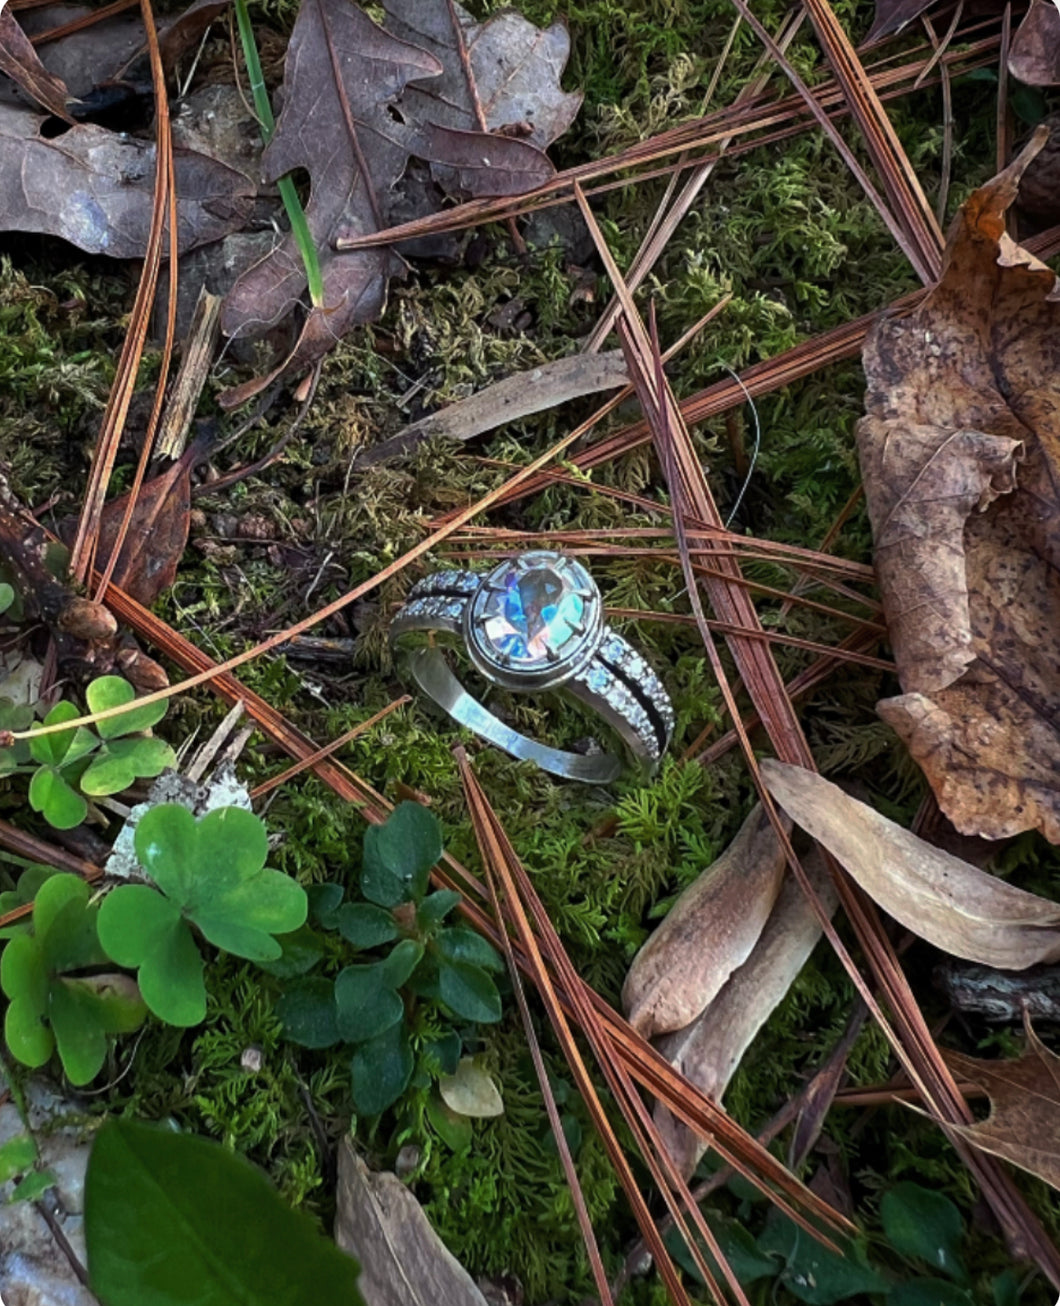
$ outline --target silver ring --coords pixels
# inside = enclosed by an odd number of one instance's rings
[[[600,592],[586,568],[574,559],[549,551],[529,551],[500,564],[487,573],[451,570],[436,573],[416,583],[390,626],[390,644],[405,655],[407,668],[421,689],[461,724],[517,758],[532,761],[553,775],[594,783],[608,783],[622,771],[622,760],[610,754],[581,755],[552,748],[519,733],[492,714],[462,686],[435,642],[436,635],[456,636],[476,670],[491,684],[523,693],[562,689],[588,705],[616,731],[642,770],[653,772],[668,745],[674,728],[674,711],[664,687],[643,657],[620,635],[606,627]]]

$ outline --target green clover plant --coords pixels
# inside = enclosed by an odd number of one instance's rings
[[[420,1068],[429,1078],[457,1073],[464,1041],[454,1028],[438,1035],[438,1018],[422,1023],[424,1037],[417,1037],[417,1014],[426,1011],[448,1023],[490,1023],[501,1019],[501,998],[491,973],[505,970],[498,952],[471,928],[445,923],[461,897],[450,889],[428,893],[430,870],[443,854],[442,832],[437,818],[419,803],[402,802],[383,825],[370,827],[365,834],[360,884],[362,901],[346,901],[339,884],[316,885],[311,897],[311,916],[318,926],[338,932],[354,958],[333,978],[305,974],[324,956],[324,948],[308,946],[304,933],[285,942],[285,962],[266,968],[286,978],[299,969],[305,977],[289,985],[275,1007],[289,1039],[305,1047],[322,1048],[341,1043],[350,1046],[353,1098],[359,1113],[376,1116],[393,1104],[410,1084],[419,1053]],[[299,960],[292,966],[284,963],[297,952]]]
[[[29,803],[56,829],[71,829],[80,824],[87,816],[89,800],[125,791],[138,778],[153,778],[175,762],[173,750],[166,742],[145,733],[165,715],[168,706],[164,701],[139,707],[98,723],[95,729],[77,727],[20,741],[0,750],[0,776],[21,772],[32,773],[29,788]],[[90,683],[86,690],[87,705],[93,713],[132,703],[136,696],[133,686],[120,676],[103,676]],[[17,707],[4,700],[0,704],[0,729],[25,730],[32,724],[32,707]],[[82,714],[74,704],[62,699],[47,714],[41,726],[52,726],[76,719]]]
[[[205,1018],[206,1004],[203,961],[194,932],[221,950],[261,963],[281,958],[282,946],[273,936],[296,931],[307,920],[306,892],[288,875],[265,866],[269,846],[264,822],[252,813],[233,806],[212,811],[197,821],[191,812],[177,804],[161,804],[146,811],[135,828],[134,845],[138,859],[156,887],[135,884],[118,887],[104,899],[99,916],[99,938],[108,956],[120,965],[137,970],[140,989],[148,1008],[161,1019],[178,1027],[198,1024]]]
[[[9,939],[0,961],[0,986],[9,1000],[4,1025],[5,1039],[13,1057],[29,1067],[44,1065],[57,1048],[66,1075],[75,1086],[88,1083],[100,1071],[105,1061],[108,1035],[134,1031],[143,1021],[146,1010],[135,985],[125,976],[109,973],[108,959],[97,934],[98,908],[89,902],[90,887],[75,874],[57,873],[44,880],[35,895],[31,931]]]

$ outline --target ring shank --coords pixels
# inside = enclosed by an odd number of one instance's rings
[[[622,771],[621,759],[609,754],[583,755],[555,749],[523,735],[506,725],[466,691],[448,665],[442,652],[434,646],[408,650],[406,665],[419,687],[457,722],[520,760],[530,761],[551,774],[581,782],[604,784],[615,780]]]

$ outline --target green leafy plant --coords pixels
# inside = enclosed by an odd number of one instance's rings
[[[366,831],[360,882],[362,901],[345,901],[340,885],[318,886],[312,901],[313,919],[323,928],[336,931],[357,957],[334,977],[308,976],[289,986],[276,1005],[288,1038],[306,1047],[322,1048],[341,1043],[352,1045],[351,1070],[355,1106],[364,1115],[376,1116],[393,1104],[408,1087],[416,1062],[411,1018],[426,1008],[446,1022],[490,1023],[501,1019],[501,998],[492,974],[503,971],[504,963],[494,948],[471,928],[445,923],[461,897],[449,889],[428,893],[430,869],[443,855],[442,830],[435,816],[420,804],[404,801],[384,824]],[[439,1034],[433,1021],[433,1036],[422,1041],[421,1067],[428,1076],[456,1074],[464,1044],[456,1029]],[[323,957],[323,948],[303,966],[307,972]]]
[[[111,1119],[99,1130],[90,1156],[85,1187],[85,1231],[91,1289],[105,1306],[228,1306],[235,1301],[250,1306],[364,1306],[357,1287],[358,1263],[320,1234],[309,1216],[288,1208],[262,1172],[218,1143],[126,1120]]]
[[[147,811],[136,826],[134,844],[138,859],[157,887],[127,884],[112,891],[103,902],[99,917],[99,938],[108,956],[120,965],[137,970],[140,989],[150,1011],[172,1025],[189,1026],[202,1022],[206,1011],[204,964],[193,930],[222,951],[256,961],[280,959],[283,947],[273,936],[294,931],[306,921],[306,892],[290,876],[265,866],[269,846],[264,823],[252,813],[233,807],[214,810],[198,820],[180,804],[161,804]]]
[[[98,909],[89,903],[89,887],[75,875],[61,873],[44,880],[37,892],[32,915],[32,930],[9,940],[0,959],[0,986],[9,1000],[5,1018],[5,1038],[11,1054],[28,1067],[43,1066],[57,1048],[67,1078],[75,1085],[87,1084],[99,1072],[105,1060],[108,1035],[134,1031],[144,1020],[145,1008],[135,985],[125,976],[111,973],[97,933]]]
[[[89,800],[125,791],[138,778],[153,778],[175,762],[174,750],[164,741],[146,733],[166,715],[167,703],[158,701],[99,722],[95,729],[76,727],[30,738],[0,750],[0,775],[30,772],[29,803],[56,829],[71,829],[86,818]],[[133,686],[120,676],[103,676],[91,682],[85,691],[89,710],[95,713],[132,703],[136,696]],[[33,708],[0,701],[0,729],[25,730],[32,724]],[[46,715],[41,726],[50,727],[78,718],[82,713],[74,704],[62,699]]]

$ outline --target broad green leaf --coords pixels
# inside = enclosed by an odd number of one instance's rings
[[[445,918],[461,900],[461,894],[455,891],[442,889],[427,895],[419,905],[416,916],[417,922],[421,929],[429,929]]]
[[[415,939],[404,939],[395,945],[386,958],[379,965],[384,984],[395,989],[399,988],[407,982],[415,970],[424,954],[424,945]]]
[[[199,1024],[205,1018],[206,1002],[202,959],[189,928],[174,903],[150,887],[143,885],[125,885],[115,889],[104,899],[99,914],[99,937],[106,954],[119,965],[138,969],[138,983],[144,1001],[152,1012],[167,1023],[183,1027]]]
[[[505,971],[506,965],[499,953],[488,941],[475,931],[465,926],[458,925],[441,930],[436,939],[436,945],[440,953],[449,961],[466,963],[499,973]]]
[[[0,957],[0,986],[7,998],[24,1000],[34,1009],[43,1015],[47,1002],[48,973],[41,947],[37,938],[26,935],[20,935],[10,941]]]
[[[85,1190],[85,1229],[91,1289],[108,1306],[325,1306],[364,1306],[357,1285],[358,1264],[320,1234],[313,1219],[287,1207],[261,1171],[220,1145],[206,1140],[124,1120],[110,1119],[97,1135],[88,1166]]]
[[[950,1281],[939,1279],[919,1279],[897,1284],[892,1289],[887,1298],[887,1306],[974,1306],[974,1299],[970,1292]]]
[[[753,1237],[737,1220],[712,1215],[710,1225],[721,1251],[741,1285],[749,1285],[763,1278],[774,1277],[780,1268],[779,1263],[760,1252],[756,1247]],[[698,1283],[703,1284],[704,1280],[694,1257],[679,1229],[671,1228],[665,1237],[665,1243],[677,1263]],[[721,1277],[720,1268],[710,1251],[700,1240],[700,1249],[708,1265],[717,1278]]]
[[[6,582],[0,582],[0,614],[6,613],[14,602],[15,598],[15,591],[13,587]]]
[[[63,830],[74,828],[82,823],[87,815],[88,807],[86,800],[69,785],[59,772],[45,765],[35,772],[31,780],[28,794],[31,807],[42,814],[53,828]]]
[[[271,961],[262,961],[257,964],[264,970],[278,979],[288,979],[306,974],[324,957],[324,950],[319,936],[310,926],[304,925],[297,930],[278,936],[276,941],[281,950],[280,956]]]
[[[405,801],[398,805],[384,824],[370,827],[365,834],[361,887],[365,897],[383,907],[392,907],[403,901],[418,900],[426,891],[430,869],[441,857],[443,849],[441,825],[433,814],[419,803]]]
[[[498,1021],[501,1017],[501,1000],[495,984],[488,974],[479,967],[461,962],[454,963],[444,962],[439,967],[439,996],[456,1016],[477,1022],[489,1023]]]
[[[392,913],[385,908],[369,903],[346,903],[337,912],[337,923],[339,931],[345,939],[355,947],[362,949],[371,948],[390,941],[398,936],[399,930]]]
[[[107,1037],[96,1018],[96,1012],[90,995],[75,982],[60,978],[50,985],[48,1013],[58,1052],[68,1079],[75,1087],[87,1084],[98,1074],[106,1059]]]
[[[934,1270],[941,1271],[952,1279],[963,1280],[966,1274],[960,1258],[960,1249],[963,1233],[963,1222],[958,1208],[944,1195],[905,1180],[883,1194],[880,1211],[884,1234],[889,1243],[902,1255],[926,1261]]]
[[[54,1050],[54,1038],[50,1028],[43,1023],[42,1010],[26,998],[19,996],[9,1001],[5,1015],[4,1031],[6,1044],[12,1055],[21,1063],[31,1068],[36,1068],[45,1064]],[[19,940],[15,939],[8,945],[8,949]]]
[[[463,1048],[462,1040],[459,1034],[454,1030],[449,1030],[439,1038],[428,1044],[428,1050],[437,1060],[438,1065],[442,1074],[454,1074],[460,1061]]]
[[[33,929],[47,971],[53,975],[100,964],[106,960],[97,933],[98,907],[89,904],[90,887],[76,875],[62,873],[51,877],[41,885],[34,902]]]
[[[90,796],[103,796],[122,792],[140,778],[154,778],[167,768],[175,765],[176,757],[172,747],[162,740],[150,736],[124,739],[117,739],[104,745],[80,777],[79,783],[83,792]]]
[[[275,1014],[282,1021],[285,1037],[298,1044],[310,1048],[327,1048],[341,1041],[336,1021],[335,985],[330,979],[315,977],[290,985],[276,1003]]]
[[[337,1029],[344,1042],[358,1043],[373,1039],[402,1020],[404,1013],[404,1005],[399,994],[386,983],[381,964],[348,966],[336,978],[334,988]]]
[[[356,1047],[351,1062],[353,1099],[359,1113],[370,1116],[378,1115],[397,1100],[408,1085],[413,1070],[413,1057],[404,1022],[402,1021],[375,1038]]]
[[[30,739],[30,750],[33,760],[46,765],[59,766],[64,762],[77,734],[87,734],[90,740],[95,741],[92,735],[81,726],[65,731],[58,731],[52,734],[40,735],[34,734]],[[81,715],[74,704],[62,700],[53,707],[44,718],[42,726],[52,726],[75,719]]]
[[[28,1133],[23,1133],[9,1139],[0,1146],[0,1184],[5,1183],[16,1176],[23,1173],[32,1167],[37,1157],[37,1148],[34,1138]]]
[[[829,1306],[833,1303],[874,1293],[886,1293],[891,1286],[881,1273],[862,1262],[860,1250],[851,1245],[845,1255],[838,1255],[822,1246],[817,1240],[785,1217],[772,1212],[757,1243],[758,1251],[766,1256],[777,1256],[780,1269],[779,1279],[793,1296],[811,1306]]]
[[[139,819],[134,834],[134,845],[137,857],[149,876],[174,903],[182,907],[191,899],[198,877],[196,873],[198,849],[195,818],[191,811],[178,804],[160,804],[151,808]]]
[[[280,956],[281,948],[272,935],[289,933],[305,923],[307,911],[305,891],[293,878],[275,869],[260,866],[243,882],[211,892],[208,884],[201,887],[200,905],[186,909],[186,913],[211,943],[227,952],[253,960],[269,960]]]
[[[96,729],[100,737],[105,740],[140,732],[149,729],[164,717],[168,708],[168,701],[161,701],[131,710],[120,715],[97,723]],[[87,686],[85,695],[91,713],[98,713],[133,702],[136,697],[135,689],[129,682],[118,676],[104,676],[96,679]]]
[[[491,1118],[504,1114],[504,1106],[500,1091],[491,1075],[471,1057],[463,1057],[460,1062],[455,1073],[441,1078],[438,1087],[441,1098],[450,1109],[458,1114],[474,1118]]]

